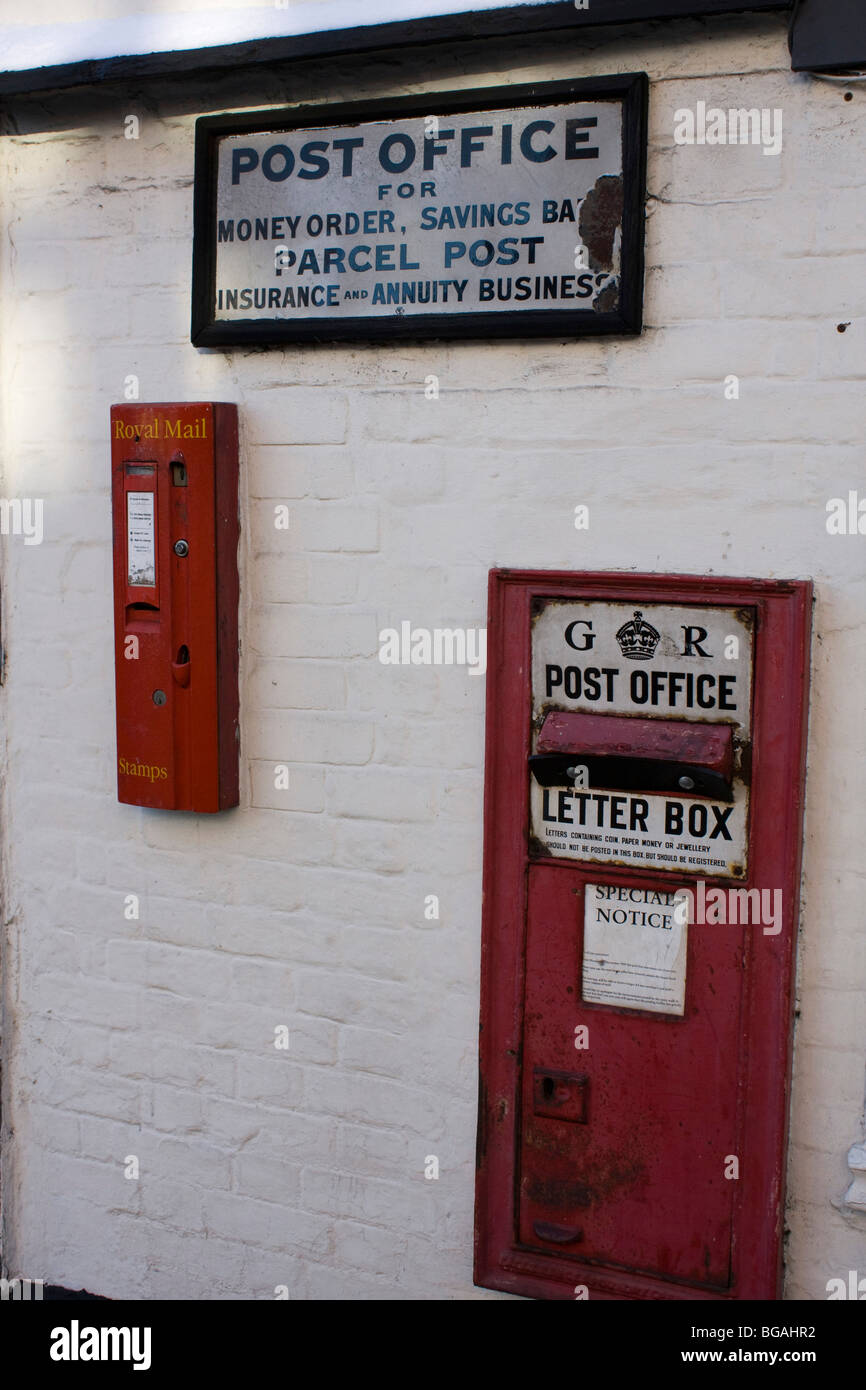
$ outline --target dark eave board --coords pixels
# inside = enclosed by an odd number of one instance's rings
[[[572,0],[546,0],[542,3],[513,5],[486,11],[474,11],[277,38],[269,37],[225,45],[175,51],[99,58],[25,70],[0,72],[0,97],[114,81],[178,77],[198,72],[277,64],[329,56],[438,43],[565,30],[575,32],[600,25],[671,19],[711,17],[731,13],[789,11],[794,0],[750,0],[750,4],[729,0],[592,0],[587,10],[576,9]]]

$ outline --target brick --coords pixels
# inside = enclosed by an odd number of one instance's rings
[[[326,605],[342,605],[354,602],[358,595],[361,568],[355,555],[307,553],[308,601]]]
[[[301,447],[290,445],[257,446],[251,460],[250,491],[254,497],[278,499],[310,497],[325,499],[341,499],[353,492],[354,486],[352,459],[349,449],[319,446]]]
[[[332,815],[353,819],[372,819],[401,823],[408,821],[430,822],[436,815],[436,801],[433,777],[402,770],[367,767],[360,771],[350,770],[329,771],[327,782],[329,811]]]
[[[235,1297],[268,1301],[279,1301],[277,1290],[287,1289],[289,1301],[304,1301],[308,1296],[307,1290],[309,1266],[303,1251],[291,1254],[285,1251],[274,1252],[248,1246],[244,1251],[241,1273],[233,1292]],[[243,1291],[241,1296],[237,1290]]]
[[[389,981],[379,981],[331,971],[309,970],[298,971],[296,978],[297,1003],[299,1011],[341,1022],[354,1022],[377,1027],[406,1026],[411,1012],[411,993],[407,986]]]
[[[223,1238],[279,1250],[292,1250],[300,1246],[312,1257],[321,1257],[330,1251],[333,1239],[331,1225],[327,1217],[281,1206],[273,1202],[263,1202],[244,1195],[224,1193],[207,1193],[204,1199],[204,1218],[207,1231]]]
[[[71,1190],[77,1198],[101,1208],[136,1213],[140,1207],[140,1193],[138,1182],[125,1178],[123,1162],[105,1163],[52,1153],[43,1153],[40,1158],[33,1157],[34,1168],[38,1166],[39,1174],[44,1191],[55,1196],[63,1196]]]
[[[335,1259],[344,1264],[355,1267],[369,1274],[377,1274],[392,1278],[402,1272],[407,1248],[407,1239],[400,1234],[355,1222],[339,1222],[335,1229]]]
[[[188,951],[161,943],[118,941],[109,943],[108,954],[109,968],[113,978],[200,999],[225,999],[231,987],[232,964],[218,953],[206,951]]]
[[[238,1156],[234,1163],[235,1181],[235,1190],[238,1195],[274,1201],[278,1196],[280,1203],[297,1206],[300,1195],[300,1166],[287,1164],[283,1159],[262,1157],[244,1153]]]
[[[141,1211],[148,1219],[159,1223],[160,1227],[190,1233],[204,1232],[203,1199],[201,1189],[188,1183],[162,1179],[153,1179],[148,1175],[141,1178]]]
[[[740,316],[763,319],[788,319],[793,301],[798,317],[828,317],[827,281],[825,275],[819,272],[814,256],[799,260],[790,258],[760,260],[749,258],[748,263],[739,266],[737,274],[726,281],[723,291],[724,313],[729,318]],[[862,316],[866,310],[866,292],[862,288],[866,279],[866,257],[850,255],[835,260],[836,270],[845,286],[844,299],[845,312],[841,317]],[[834,316],[830,307],[829,316]]]
[[[80,1138],[80,1156],[95,1158],[103,1163],[124,1165],[127,1155],[134,1151],[141,1161],[153,1146],[153,1137],[150,1133],[146,1136],[138,1126],[82,1114],[76,1121]]]
[[[347,404],[343,393],[303,387],[282,387],[258,392],[249,412],[249,431],[251,439],[258,445],[297,445],[342,443],[346,439],[347,425]]]
[[[102,980],[91,980],[45,971],[33,983],[30,995],[31,1007],[38,1009],[43,1006],[48,1014],[61,1014],[66,1019],[121,1029],[135,1029],[139,1026],[140,1008],[140,997],[134,988]]]
[[[302,1191],[304,1204],[312,1211],[330,1212],[338,1217],[343,1216],[371,1225],[392,1226],[398,1231],[428,1231],[430,1213],[406,1185],[384,1182],[367,1177],[304,1169],[302,1175]]]
[[[407,1134],[401,1129],[380,1129],[362,1126],[355,1122],[345,1122],[337,1126],[335,1167],[343,1172],[367,1174],[375,1177],[400,1179],[409,1173],[408,1155],[409,1141]]]
[[[270,708],[295,709],[343,709],[346,703],[346,672],[333,662],[316,662],[308,660],[274,659],[259,657],[250,676],[248,697],[258,709]]]
[[[291,1052],[279,1052],[271,1047],[270,1053],[259,1056],[245,1056],[238,1059],[237,1066],[238,1084],[238,1098],[247,1103],[259,1102],[285,1109],[294,1109],[301,1098],[304,1085],[304,1072],[291,1058]]]
[[[180,1139],[166,1136],[157,1142],[153,1161],[162,1175],[187,1182],[200,1188],[229,1190],[231,1155],[196,1136]]]
[[[291,1006],[294,996],[293,971],[289,965],[281,962],[264,960],[236,959],[229,962],[231,969],[231,998],[243,1004],[253,1004],[257,1007],[281,1010]]]
[[[357,710],[396,714],[429,714],[437,711],[441,697],[441,683],[439,672],[432,668],[408,667],[385,665],[376,659],[352,663],[347,672],[350,708]]]
[[[259,1104],[228,1102],[213,1105],[207,1112],[208,1122],[220,1135],[224,1135],[236,1151],[242,1147],[244,1153],[271,1157],[292,1162],[323,1162],[332,1159],[335,1148],[336,1121],[333,1117],[263,1107]]]
[[[413,507],[445,497],[447,484],[448,451],[444,449],[432,450],[426,447],[410,449],[398,444],[388,444],[369,456],[363,455],[358,466],[359,481],[365,489],[374,492],[381,498],[398,507],[403,506]],[[440,401],[433,400],[423,402],[431,412],[438,408]],[[440,378],[440,390],[448,390],[449,383],[446,378]],[[418,390],[423,397],[423,387],[419,385]]]
[[[317,595],[312,592],[310,580],[310,557],[291,551],[285,532],[281,532],[274,540],[276,545],[282,540],[282,548],[256,554],[249,570],[249,583],[252,600],[257,604],[317,602]],[[265,544],[271,538],[265,535]]]
[[[202,1106],[200,1097],[187,1089],[163,1085],[155,1085],[152,1092],[150,1122],[155,1130],[168,1132],[178,1136],[202,1131]]]
[[[340,1031],[340,1063],[346,1068],[399,1078],[403,1074],[405,1041],[401,1034],[382,1032],[366,1028],[342,1027]]]
[[[378,650],[375,624],[371,614],[334,612],[312,606],[304,607],[269,604],[256,610],[251,627],[250,641],[254,651],[263,658],[349,658],[369,655]]]
[[[275,505],[283,505],[282,501],[276,504],[268,502],[254,502],[249,509],[249,526],[254,553],[287,553],[330,552],[363,553],[376,551],[379,546],[379,509],[369,502],[323,501],[302,500],[289,502],[288,527],[275,525],[276,519],[282,522],[283,514],[275,512]]]
[[[362,764],[369,760],[373,744],[373,728],[369,722],[293,711],[265,711],[261,717],[258,730],[249,741],[247,752],[253,758],[271,758],[295,762]]]
[[[380,930],[360,925],[351,927],[343,933],[343,961],[349,967],[376,978],[384,979],[405,980],[412,978],[418,957],[417,946],[408,929],[396,934],[391,930]]]
[[[83,1068],[70,1066],[51,1076],[43,1078],[42,1094],[46,1103],[91,1115],[133,1123],[139,1122],[143,1113],[143,1100],[142,1089],[135,1081],[100,1073],[92,1073]]]
[[[317,813],[324,809],[325,802],[324,769],[297,764],[292,765],[261,761],[251,763],[250,769],[251,785],[251,803],[256,806],[276,810],[292,810]],[[281,784],[279,788],[274,785],[278,779]],[[289,785],[283,786],[285,780]]]
[[[51,1149],[74,1155],[104,1158],[105,1154],[94,1154],[88,1150],[82,1142],[82,1134],[86,1125],[92,1122],[76,1113],[67,1111],[55,1106],[46,1106],[37,1101],[31,1101],[28,1106],[29,1118],[34,1138],[39,1142],[40,1136],[44,1136],[43,1142],[47,1142]]]
[[[340,952],[339,935],[333,927],[305,914],[234,908],[211,908],[216,947],[234,955],[263,956],[300,964],[329,964],[338,960]]]
[[[353,1118],[359,1123],[390,1129],[399,1128],[433,1143],[442,1134],[445,1123],[444,1110],[434,1094],[365,1073],[316,1069],[308,1075],[305,1102],[311,1113],[343,1117],[350,1096]]]

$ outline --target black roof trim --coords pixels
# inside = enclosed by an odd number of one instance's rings
[[[178,77],[197,72],[289,62],[399,47],[571,29],[575,31],[607,24],[717,16],[731,13],[785,11],[791,9],[794,0],[684,0],[591,0],[587,10],[577,9],[572,0],[544,0],[538,3],[386,23],[285,37],[269,37],[213,47],[96,59],[18,71],[0,72],[0,97],[107,82]]]

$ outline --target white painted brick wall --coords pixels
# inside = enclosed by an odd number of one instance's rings
[[[791,1138],[788,1296],[821,1300],[827,1279],[866,1268],[865,1222],[841,1210],[847,1148],[863,1134],[866,953],[862,928],[864,540],[826,535],[825,501],[864,485],[864,93],[790,74],[782,20],[741,20],[607,35],[606,47],[486,44],[399,67],[367,59],[293,72],[291,99],[318,100],[642,69],[652,76],[646,333],[638,340],[377,346],[197,353],[187,340],[195,114],[286,100],[286,77],[263,73],[253,90],[229,74],[220,85],[72,94],[15,112],[19,133],[0,140],[0,338],[4,495],[45,497],[45,543],[4,542],[3,624],[8,666],[3,698],[7,1108],[5,1257],[16,1272],[117,1297],[268,1298],[284,1283],[294,1298],[496,1298],[471,1286],[484,682],[459,669],[382,667],[377,632],[406,619],[424,627],[483,625],[490,566],[665,570],[816,578],[817,598],[800,996]],[[242,807],[217,819],[140,811],[115,803],[108,410],[134,372],[144,399],[237,399],[242,423]],[[672,113],[697,102],[783,108],[785,148],[777,160],[750,148],[675,148]],[[573,530],[575,503],[590,504],[590,530]],[[141,115],[140,141],[122,138],[128,111]],[[273,507],[289,505],[290,530],[274,531]],[[289,791],[274,789],[274,765],[290,765]],[[740,401],[725,401],[722,380],[740,376]],[[439,1182],[423,1180],[426,1155],[440,1157]],[[426,895],[439,895],[441,919],[424,919]],[[439,401],[423,396],[428,373],[440,377]],[[125,895],[139,895],[139,919],[124,918]],[[140,1180],[123,1178],[126,1156],[138,1156]],[[289,1051],[273,1047],[277,1026],[289,1027]]]

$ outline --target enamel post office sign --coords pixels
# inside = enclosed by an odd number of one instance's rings
[[[641,329],[647,78],[639,74],[396,99],[386,102],[274,110],[202,118],[197,122],[196,143],[192,340],[197,346],[310,340],[517,336],[637,333]]]
[[[753,618],[747,610],[657,604],[549,601],[535,617],[532,639],[533,756],[531,786],[531,833],[540,851],[571,860],[742,878],[747,872],[748,768],[753,641]]]

